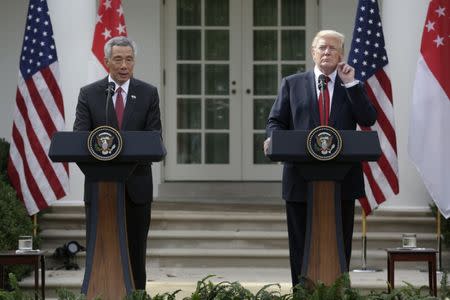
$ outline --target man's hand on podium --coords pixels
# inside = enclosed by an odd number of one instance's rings
[[[268,138],[264,141],[263,150],[264,148],[264,154],[267,156],[270,143],[271,139],[270,137]]]

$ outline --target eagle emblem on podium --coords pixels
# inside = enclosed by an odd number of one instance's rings
[[[326,161],[330,160],[334,158],[341,152],[342,148],[342,138],[337,130],[329,126],[320,126],[313,129],[309,134],[307,140],[307,149],[309,154],[316,159],[322,161]]]
[[[93,130],[90,134],[88,138],[88,149],[92,156],[98,160],[105,161],[113,160],[115,158],[119,155],[122,149],[123,144],[121,135],[117,130],[112,127],[108,126],[99,126]]]

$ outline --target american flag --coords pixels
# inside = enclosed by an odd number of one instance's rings
[[[370,214],[378,205],[399,192],[397,151],[396,140],[393,99],[390,79],[388,75],[388,59],[385,47],[384,38],[377,0],[360,0],[358,4],[351,48],[349,55],[349,62],[355,69],[355,77],[365,83],[365,88],[378,113],[377,123],[369,128],[359,128],[364,131],[378,131],[382,152],[380,159],[376,162],[363,163],[364,176],[366,188],[366,197],[359,199],[362,207],[366,215]]]
[[[32,215],[48,207],[52,202],[65,196],[68,191],[68,164],[52,163],[47,155],[53,133],[65,129],[64,108],[63,101],[58,81],[59,77],[59,70],[56,50],[50,18],[47,4],[45,0],[30,0],[29,4],[19,68],[18,85],[16,95],[16,107],[14,115],[8,170],[9,179],[17,192],[18,196],[24,203],[29,214]]]
[[[121,0],[101,0],[100,2],[96,19],[96,25],[93,39],[92,52],[94,56],[94,70],[91,70],[92,81],[105,76],[107,69],[106,65],[104,63],[104,46],[107,41],[113,37],[120,36],[127,36],[127,32],[125,24],[124,12],[121,4]]]

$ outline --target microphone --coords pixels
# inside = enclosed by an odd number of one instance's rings
[[[322,75],[319,75],[318,80],[318,85],[319,89],[323,91],[325,88],[327,83],[326,80],[326,76],[324,74],[320,74]]]
[[[115,83],[113,82],[108,82],[108,86],[105,92],[107,96],[106,98],[105,111],[106,115],[105,116],[105,125],[108,126],[108,118],[109,102],[111,99],[115,91]]]
[[[320,74],[318,78],[318,87],[322,96],[322,100],[321,98],[322,104],[322,110],[324,116],[326,112],[325,100],[324,98],[325,96],[325,91],[327,83],[326,77],[324,74]],[[325,120],[326,120],[325,116],[324,119]]]

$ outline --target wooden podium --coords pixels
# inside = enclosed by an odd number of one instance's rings
[[[133,171],[137,164],[161,161],[167,155],[159,132],[143,131],[121,132],[123,143],[122,152],[114,160],[102,162],[92,157],[88,150],[87,143],[89,132],[57,132],[52,138],[49,155],[53,162],[76,162],[88,180],[94,182],[85,196],[90,198],[91,212],[87,220],[87,239],[86,268],[81,292],[86,295],[89,300],[99,296],[103,299],[122,299],[134,290],[134,284],[129,259],[126,226],[125,201],[125,181]]]
[[[308,182],[307,201],[307,222],[305,246],[301,275],[309,278],[314,282],[320,281],[328,285],[332,284],[343,272],[348,272],[346,264],[342,230],[341,207],[341,182],[355,162],[368,161],[376,161],[382,155],[377,133],[373,131],[366,132],[349,130],[339,131],[342,141],[342,150],[339,155],[332,160],[326,161],[320,161],[312,157],[307,151],[307,140],[309,131],[293,130],[279,131],[272,132],[268,156],[272,161],[293,162],[300,164],[300,176]]]

